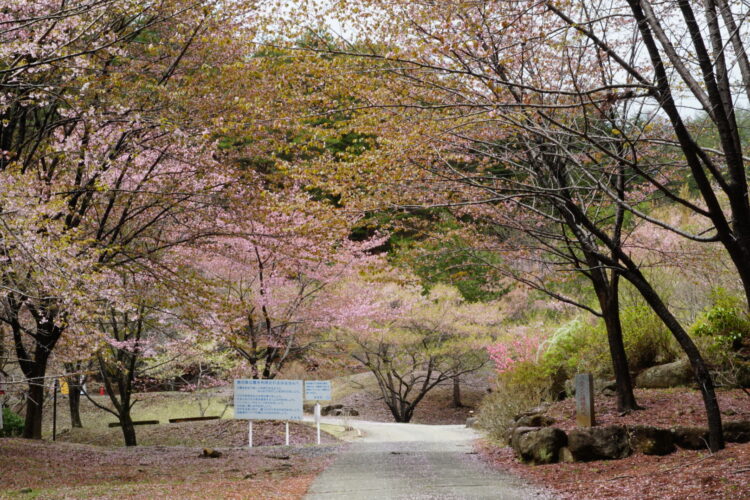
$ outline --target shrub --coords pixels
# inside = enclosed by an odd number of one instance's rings
[[[637,371],[660,363],[672,361],[676,356],[674,351],[671,333],[658,316],[650,307],[643,305],[622,308],[620,315],[623,331],[623,341],[631,370]]]
[[[550,377],[562,371],[568,379],[578,372],[591,372],[598,376],[602,376],[611,373],[611,366],[605,330],[601,322],[595,325],[576,319],[565,324],[556,331],[548,341],[546,350],[542,356],[542,367],[546,375]]]
[[[539,338],[529,335],[519,335],[518,337],[491,345],[486,348],[492,362],[494,363],[496,371],[500,374],[512,370],[515,365],[520,362],[532,361],[536,358],[539,348]]]
[[[24,420],[9,408],[3,408],[3,429],[0,429],[0,437],[12,437],[19,436],[23,433],[24,425]]]
[[[607,334],[603,319],[592,325],[577,319],[564,325],[555,332],[548,342],[548,347],[542,358],[542,364],[547,374],[551,375],[562,370],[568,379],[578,372],[590,372],[596,376],[605,377],[613,375]],[[672,360],[675,356],[670,332],[656,314],[648,306],[630,306],[622,309],[620,315],[623,332],[623,342],[631,370],[639,370],[658,363]]]
[[[701,314],[691,328],[691,334],[695,336],[700,348],[705,354],[709,363],[713,366],[715,377],[718,384],[733,386],[745,386],[750,384],[750,361],[748,353],[750,349],[750,318],[744,309],[740,300],[729,295],[722,288],[713,292],[713,305]]]
[[[479,408],[478,419],[479,426],[486,430],[491,438],[500,442],[504,441],[506,432],[511,426],[516,415],[552,398],[549,378],[538,365],[530,361],[523,361],[515,364],[512,370],[500,374],[497,380],[496,389],[483,400]]]
[[[733,307],[726,304],[716,304],[701,315],[692,326],[691,331],[696,336],[712,338],[717,348],[724,350],[738,350],[742,345],[743,340],[750,337],[750,320],[746,312],[737,307]]]

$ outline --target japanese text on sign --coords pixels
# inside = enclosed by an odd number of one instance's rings
[[[317,381],[305,381],[305,400],[326,401],[331,400],[331,381]]]
[[[234,417],[238,419],[266,420],[302,420],[302,408],[303,386],[301,380],[269,380],[237,379],[234,383]]]

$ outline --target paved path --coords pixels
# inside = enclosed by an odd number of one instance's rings
[[[512,476],[490,469],[483,464],[472,450],[471,441],[479,436],[475,431],[456,425],[444,425],[440,426],[350,421],[349,424],[362,432],[362,437],[350,445],[347,451],[340,454],[329,468],[315,480],[306,498],[310,500],[405,499],[485,499],[516,500],[550,498]],[[324,422],[339,423],[336,419],[323,419]]]

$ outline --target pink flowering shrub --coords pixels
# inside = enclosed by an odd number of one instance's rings
[[[512,370],[515,365],[520,362],[535,361],[539,348],[540,342],[538,337],[527,335],[521,335],[509,341],[500,342],[487,347],[488,353],[498,373],[502,374]]]

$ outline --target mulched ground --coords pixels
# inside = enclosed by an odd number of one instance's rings
[[[162,446],[149,446],[130,448],[105,448],[82,444],[46,442],[0,438],[0,498],[34,498],[55,499],[62,498],[195,499],[216,498],[239,499],[262,498],[301,499],[311,483],[332,459],[335,447],[309,447],[296,449],[292,447],[256,448],[218,448],[222,455],[218,458],[201,458],[201,448]]]
[[[700,392],[689,388],[660,389],[635,389],[636,401],[646,409],[621,416],[616,409],[615,397],[596,396],[595,401],[596,425],[609,425],[620,424],[631,425],[642,424],[668,428],[676,425],[685,426],[706,426],[705,411]],[[724,421],[743,420],[750,420],[750,397],[741,390],[718,390],[717,394]],[[554,425],[565,430],[575,428],[575,399],[567,399],[553,404],[546,413],[559,421]]]
[[[517,460],[509,447],[500,448],[482,441],[477,447],[485,460],[496,468],[514,473],[537,485],[548,488],[554,495],[562,499],[656,499],[663,500],[704,499],[750,499],[750,444],[728,444],[726,449],[714,454],[707,451],[680,450],[670,455],[660,457],[637,454],[622,460],[535,466],[524,465]],[[699,392],[689,389],[672,389],[668,390],[636,390],[637,401],[647,409],[622,416],[615,411],[613,398],[597,397],[597,423],[601,425],[624,424],[641,424],[668,427],[678,425],[705,426],[705,417]],[[750,398],[741,391],[720,391],[718,395],[725,421],[750,419]],[[573,399],[553,404],[548,413],[558,419],[556,426],[567,430],[575,427]]]
[[[483,457],[496,468],[513,473],[537,485],[548,488],[555,497],[563,500],[604,499],[653,500],[742,499],[750,498],[750,444],[728,444],[726,449],[716,453],[681,450],[673,454],[661,457],[641,455],[634,455],[623,460],[529,466],[519,463],[510,448],[497,448],[482,442],[478,448]]]

